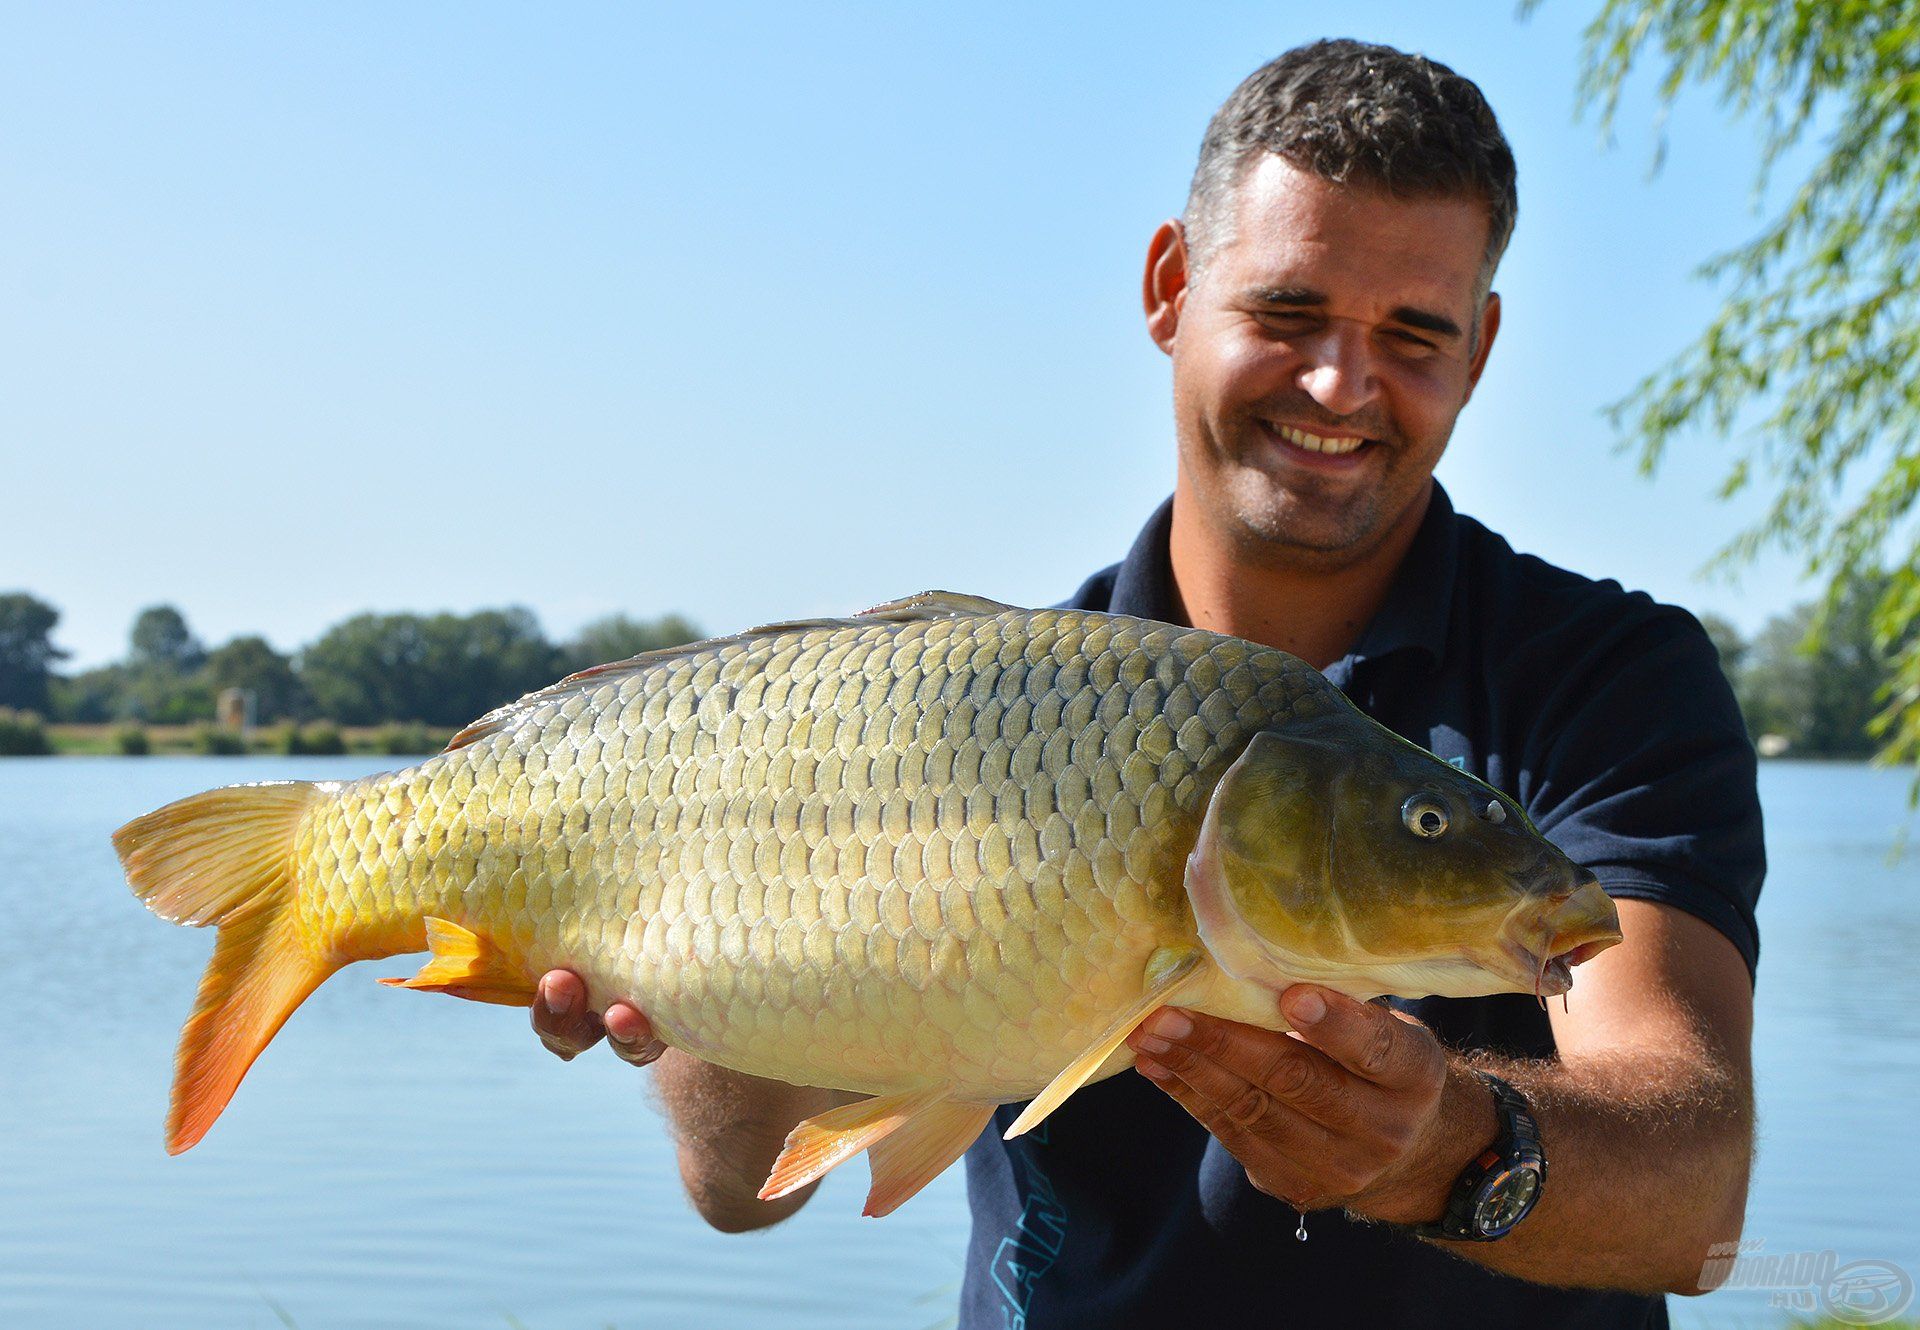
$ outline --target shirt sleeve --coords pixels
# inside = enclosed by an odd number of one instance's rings
[[[1759,945],[1755,911],[1766,866],[1755,753],[1711,640],[1691,614],[1637,597],[1623,597],[1598,623],[1591,614],[1566,627],[1581,634],[1589,649],[1568,669],[1568,654],[1557,651],[1562,669],[1546,687],[1521,767],[1522,800],[1542,833],[1577,862],[1591,869],[1611,896],[1657,901],[1697,916],[1727,935],[1754,974]]]

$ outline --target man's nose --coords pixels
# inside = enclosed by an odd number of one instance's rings
[[[1378,396],[1379,386],[1373,372],[1372,358],[1363,330],[1335,324],[1326,329],[1308,345],[1296,347],[1303,360],[1297,383],[1320,405],[1335,415],[1351,415],[1372,403]]]

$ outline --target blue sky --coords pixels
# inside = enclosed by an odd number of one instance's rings
[[[1479,81],[1501,117],[1520,163],[1520,224],[1499,279],[1506,327],[1439,473],[1460,506],[1545,558],[1755,627],[1805,593],[1786,559],[1770,559],[1735,586],[1699,581],[1694,572],[1755,510],[1713,500],[1725,446],[1702,439],[1648,483],[1614,450],[1598,409],[1689,339],[1714,303],[1692,268],[1752,230],[1753,137],[1702,100],[1678,108],[1665,170],[1651,179],[1651,101],[1629,99],[1613,147],[1574,114],[1580,28],[1596,5],[1552,0],[1527,23],[1503,5],[1266,3],[1150,5],[0,5],[0,477],[0,590],[29,589],[63,608],[59,639],[85,665],[117,657],[140,606],[174,601],[209,642],[256,630],[290,650],[352,611],[529,605],[558,637],[601,613],[682,611],[716,631],[947,586],[1029,604],[1056,600],[1124,549],[1173,476],[1167,367],[1140,325],[1138,274],[1152,227],[1180,208],[1205,119],[1242,76],[1274,53],[1314,36],[1353,35],[1428,52]]]

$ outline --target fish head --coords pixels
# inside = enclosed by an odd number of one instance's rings
[[[1306,721],[1256,734],[1214,789],[1187,872],[1187,886],[1203,939],[1222,967],[1242,979],[1278,987],[1297,981],[1318,982],[1358,996],[1477,996],[1501,992],[1564,993],[1571,987],[1570,968],[1620,940],[1617,911],[1594,877],[1541,836],[1514,799],[1394,735],[1347,705],[1338,705]]]

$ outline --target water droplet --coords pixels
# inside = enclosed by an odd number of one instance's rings
[[[1304,1211],[1297,1211],[1298,1224],[1294,1235],[1297,1241],[1304,1242],[1308,1240]]]

